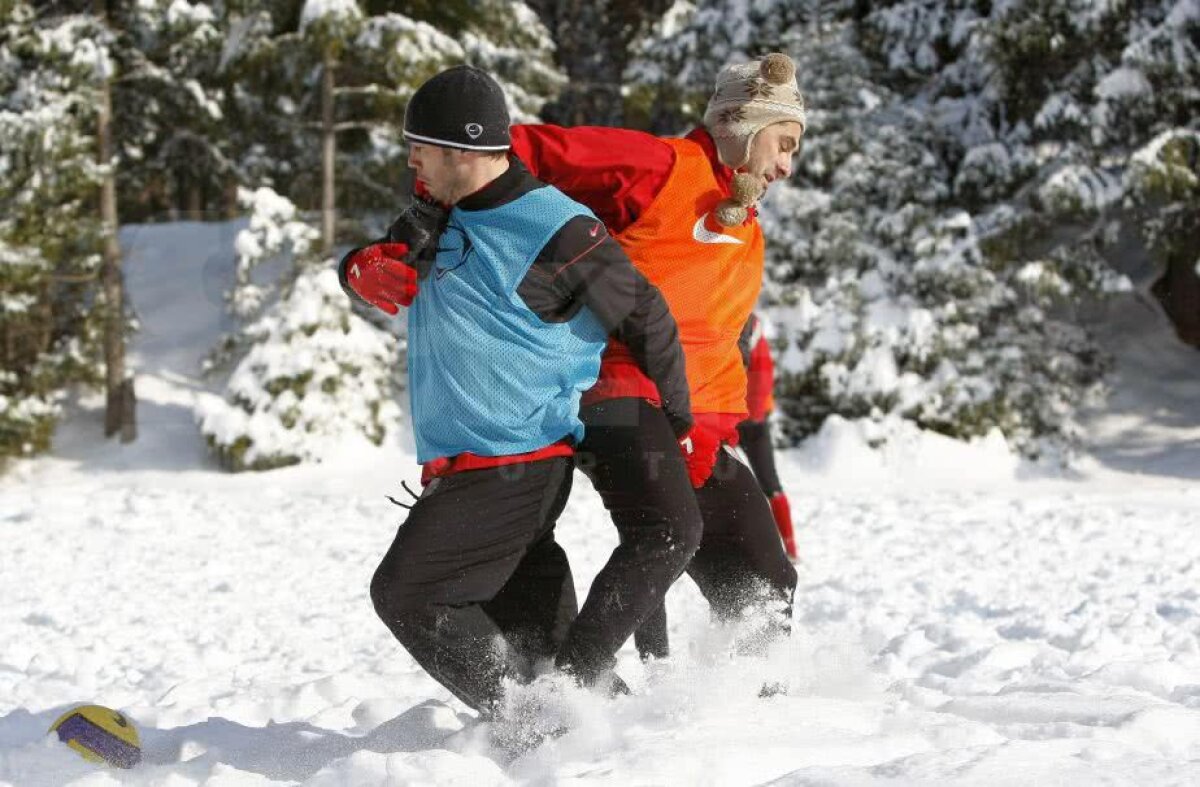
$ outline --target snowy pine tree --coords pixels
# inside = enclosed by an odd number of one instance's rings
[[[265,187],[252,192],[243,190],[239,198],[251,211],[249,223],[235,238],[237,269],[234,289],[228,295],[229,308],[245,325],[238,333],[226,337],[209,360],[210,373],[233,365],[223,398],[212,397],[201,400],[196,413],[201,431],[226,468],[233,471],[262,470],[308,461],[319,461],[326,452],[362,441],[378,444],[397,428],[399,416],[400,368],[396,338],[357,315],[341,288],[331,260],[320,260],[310,252],[320,234],[298,218],[297,208],[288,200]]]
[[[222,66],[230,73],[246,74],[256,90],[235,94],[235,117],[276,106],[277,118],[262,137],[257,161],[242,168],[263,174],[258,189],[240,192],[252,208],[250,226],[237,237],[238,271],[230,307],[247,326],[222,341],[210,360],[211,371],[234,365],[223,401],[207,401],[198,412],[202,431],[230,469],[260,469],[320,459],[323,447],[360,438],[378,443],[396,427],[403,360],[386,325],[358,315],[335,280],[316,271],[334,267],[332,259],[313,265],[304,258],[316,236],[294,205],[321,206],[329,244],[331,205],[349,219],[395,215],[404,193],[399,176],[408,169],[400,128],[405,103],[419,84],[442,69],[465,61],[489,70],[505,88],[514,118],[528,121],[563,82],[551,61],[552,45],[533,13],[524,4],[485,0],[459,15],[452,9],[424,9],[432,19],[463,25],[455,36],[419,19],[346,0],[312,0],[289,6],[296,14],[259,12],[234,21],[240,37],[226,48]],[[369,230],[350,228],[353,239],[372,235]],[[267,269],[276,270],[277,283],[261,275]],[[300,362],[317,365],[305,372]]]
[[[21,453],[46,447],[50,436],[56,400],[71,382],[94,382],[103,370],[109,395],[106,429],[132,436],[132,389],[127,386],[123,347],[127,325],[116,233],[118,219],[154,213],[171,203],[171,170],[187,172],[184,182],[195,185],[221,171],[220,158],[204,154],[218,149],[220,114],[211,95],[197,80],[214,62],[221,40],[211,8],[202,3],[160,0],[97,6],[83,0],[46,5],[12,2],[3,4],[4,27],[0,29],[0,79],[3,83],[4,166],[0,170],[0,190],[9,209],[0,221],[0,246],[5,260],[4,351],[4,453]],[[117,209],[131,205],[129,215]]]
[[[308,461],[319,461],[332,451],[361,444],[379,444],[399,426],[400,409],[396,403],[398,351],[394,337],[355,315],[330,264],[305,267],[288,292],[245,330],[253,344],[231,374],[224,398],[203,399],[196,410],[201,430],[225,466],[232,471],[262,470]]]
[[[744,0],[712,0],[698,2],[676,0],[650,30],[632,45],[633,53],[625,74],[627,84],[626,112],[630,119],[657,133],[679,133],[685,124],[696,122],[702,116],[719,70],[726,64],[785,50],[785,36],[807,24],[811,4],[771,0],[748,3]]]
[[[0,285],[0,460],[47,449],[65,388],[74,383],[99,383],[103,369],[99,350],[103,312],[94,308],[102,262],[100,253],[102,234],[95,200],[103,173],[96,164],[95,87],[112,73],[108,34],[90,14],[40,16],[30,3],[2,3],[5,21],[0,30],[0,183]]]
[[[549,30],[557,46],[556,60],[570,78],[560,95],[541,111],[546,121],[566,125],[625,125],[625,70],[631,58],[633,41],[670,6],[670,0],[531,0],[530,5]]]
[[[328,209],[326,147],[331,128],[335,139],[332,165],[338,240],[360,240],[372,234],[358,225],[371,216],[394,216],[408,190],[401,126],[406,100],[420,83],[444,68],[466,62],[491,71],[505,88],[515,119],[531,120],[564,81],[552,63],[553,46],[543,26],[524,3],[484,0],[459,11],[453,5],[415,3],[413,10],[429,20],[391,10],[384,3],[278,0],[267,8],[245,9],[229,18],[233,34],[221,58],[223,71],[237,81],[227,115],[253,124],[253,134],[242,143],[243,187],[268,186],[289,197],[303,210]]]
[[[110,21],[115,33],[114,55],[120,71],[113,89],[114,137],[119,165],[118,178],[119,198],[125,221],[154,218],[181,208],[188,219],[203,219],[208,207],[223,200],[230,180],[237,179],[223,106],[225,86],[218,80],[217,67],[226,36],[224,21],[212,4],[183,0],[141,0],[137,3],[111,4]]]
[[[253,192],[244,189],[239,191],[239,203],[250,211],[249,224],[235,237],[236,266],[234,288],[227,296],[232,313],[240,319],[247,320],[256,316],[273,293],[270,290],[271,282],[255,276],[265,263],[284,260],[283,281],[296,279],[302,261],[309,256],[311,248],[317,237],[316,231],[300,219],[295,204],[266,187],[262,187]]]
[[[777,49],[793,55],[810,109],[810,124],[792,183],[774,187],[762,215],[769,242],[767,295],[780,328],[780,400],[785,431],[794,439],[813,433],[830,414],[869,418],[883,425],[903,419],[957,437],[981,436],[996,428],[1027,453],[1074,440],[1076,408],[1099,390],[1104,358],[1073,318],[1078,303],[1128,284],[1111,266],[1130,155],[1149,139],[1196,112],[1195,11],[1189,4],[1165,2],[1129,8],[1049,0],[981,7],[972,2],[879,4],[755,2],[736,15],[733,0],[709,0],[681,10],[674,34],[636,61],[630,73],[655,96],[673,96],[681,120],[698,119],[720,66]],[[1152,50],[1156,59],[1139,80],[1129,69]],[[1145,112],[1128,96],[1141,88],[1155,93]]]

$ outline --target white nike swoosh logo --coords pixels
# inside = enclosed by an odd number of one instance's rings
[[[732,236],[711,231],[704,225],[708,214],[704,214],[698,219],[693,228],[693,235],[694,239],[702,243],[718,244],[725,243],[741,244],[744,241]]]

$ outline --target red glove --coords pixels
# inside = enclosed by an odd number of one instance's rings
[[[366,302],[392,315],[398,314],[399,306],[410,306],[418,291],[416,269],[405,261],[409,248],[406,243],[376,243],[357,250],[344,262],[346,282],[354,292]]]
[[[700,488],[706,483],[712,474],[721,442],[717,434],[711,430],[703,427],[695,423],[685,436],[678,441],[684,457],[690,482],[694,488]]]
[[[781,491],[772,496],[769,500],[773,516],[784,545],[787,556],[795,561],[797,554],[789,501],[785,494]]]

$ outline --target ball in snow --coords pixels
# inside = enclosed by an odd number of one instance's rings
[[[108,764],[120,768],[132,768],[140,762],[142,755],[139,736],[131,720],[120,712],[99,705],[85,705],[68,711],[58,718],[50,728],[50,732],[55,732],[61,740],[89,761]]]

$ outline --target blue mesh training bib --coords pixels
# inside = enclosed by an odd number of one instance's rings
[[[515,291],[548,241],[571,217],[595,215],[552,187],[542,187],[498,208],[478,211],[451,210],[447,229],[440,238],[436,260],[408,314],[408,364],[411,405],[418,459],[422,463],[467,452],[483,456],[500,456],[530,452],[570,436],[580,442],[584,429],[578,417],[580,394],[595,383],[607,334],[589,310],[583,308],[567,323],[547,323],[530,310]]]

